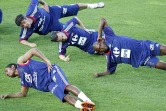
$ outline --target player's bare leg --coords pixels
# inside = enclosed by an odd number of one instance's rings
[[[81,105],[83,109],[81,109],[87,111],[85,109],[87,108],[91,110],[91,111],[95,110],[94,109],[95,104],[81,91],[80,92],[80,88],[79,90],[76,86],[70,85],[69,85],[64,89],[69,92],[70,92],[74,95],[79,98],[83,101],[81,104]],[[78,102],[78,99],[77,102],[79,103],[81,102]]]
[[[94,111],[94,107],[95,105],[91,102],[82,102],[76,98],[74,97],[69,94],[67,94],[64,98],[64,100],[70,104],[71,105],[75,107],[80,109],[82,111]]]
[[[82,104],[81,106],[82,102],[81,101],[74,97],[69,94],[67,94],[64,98],[64,100],[73,106],[80,109],[83,109]]]
[[[73,106],[74,106],[77,100],[77,99],[68,94],[64,97],[64,100]]]
[[[90,102],[92,101],[81,91],[80,92],[80,88],[79,90],[76,86],[70,85],[68,85],[65,89],[66,91],[71,92],[71,93],[79,98],[85,102],[85,101]]]
[[[166,62],[160,61],[156,64],[155,68],[159,69],[166,70]],[[163,56],[161,55],[166,55],[166,45],[161,45],[160,48],[160,55]]]
[[[160,61],[156,64],[155,68],[159,69],[166,70],[166,63],[162,61]]]
[[[162,55],[166,55],[166,45],[161,45],[160,48],[160,54]]]
[[[79,10],[82,10],[88,8],[94,9],[99,8],[104,8],[105,5],[104,2],[100,2],[98,3],[90,4],[82,3],[78,3],[79,7]]]
[[[68,85],[65,89],[67,91],[72,93],[73,95],[78,96],[78,95],[81,91],[76,87],[72,85]]]

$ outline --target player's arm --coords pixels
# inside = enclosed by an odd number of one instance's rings
[[[66,52],[66,48],[68,47],[68,43],[65,43],[59,42],[58,45],[59,50],[58,48],[59,52],[59,59],[65,61],[66,62],[70,61],[70,59],[69,55],[67,56],[65,56]]]
[[[19,64],[23,64],[27,62],[28,60],[34,56],[35,56],[41,59],[46,63],[48,67],[48,70],[49,72],[52,67],[51,62],[47,59],[43,53],[36,48],[33,48],[28,51],[22,56],[18,58],[17,63]]]
[[[107,75],[112,74],[110,72],[106,71],[105,72],[97,73],[96,73],[93,75],[96,79],[98,77]]]
[[[98,39],[96,40],[100,41],[98,40],[102,40],[102,31],[105,26],[109,26],[108,25],[105,19],[103,18],[102,17],[99,24],[98,33]]]
[[[81,20],[76,17],[75,18],[77,19],[78,23],[77,23],[82,29],[87,30],[85,26],[84,25]]]
[[[38,46],[34,43],[29,42],[26,40],[20,40],[20,43],[24,45],[26,45],[31,47],[35,47]]]
[[[1,95],[1,98],[4,99],[11,98],[15,98],[26,97],[27,93],[28,93],[28,89],[30,88],[26,87],[23,87],[22,85],[21,91],[13,94],[7,94]]]
[[[115,72],[117,65],[116,63],[111,63],[108,59],[107,61],[107,70],[105,72],[99,73],[94,74],[94,77],[97,77],[95,78],[107,75],[112,74]]]
[[[24,44],[22,45],[26,45],[31,47],[35,47],[38,46],[34,43],[29,42],[28,40],[34,32],[32,28],[28,29],[29,28],[23,28],[22,26],[20,33],[19,37],[20,35],[19,39],[19,43]]]
[[[69,55],[65,57],[65,55],[59,55],[59,58],[62,60],[66,62],[70,61],[70,59]]]
[[[47,11],[48,12],[49,12],[49,8],[47,3],[45,1],[41,0],[39,0],[39,2],[42,6],[41,7]]]

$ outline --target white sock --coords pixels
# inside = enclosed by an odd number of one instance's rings
[[[79,100],[77,100],[75,104],[75,107],[81,109],[82,108],[81,103],[83,103]]]
[[[78,98],[79,98],[84,101],[91,102],[91,100],[82,92],[80,92],[78,96]]]
[[[97,4],[87,4],[87,8],[91,8],[92,9],[97,8]]]

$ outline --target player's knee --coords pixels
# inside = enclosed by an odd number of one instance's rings
[[[67,91],[71,91],[73,89],[72,86],[73,85],[67,85],[65,89]]]
[[[166,63],[161,61],[160,61],[156,64],[155,68],[162,69],[162,70],[166,70]]]
[[[162,55],[166,55],[166,45],[161,45],[160,48],[160,54]]]
[[[163,69],[166,70],[166,63],[163,63]]]

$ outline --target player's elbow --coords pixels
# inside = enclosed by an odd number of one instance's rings
[[[24,40],[19,40],[19,43],[26,45],[26,42],[28,41]]]
[[[18,97],[26,97],[27,95],[27,93],[25,93],[19,92],[21,93],[17,93]]]
[[[101,21],[105,22],[106,21],[105,18],[101,18]]]
[[[28,94],[23,94],[22,97],[26,97],[27,95]]]
[[[40,51],[36,48],[31,48],[30,50],[32,53],[33,54],[37,53],[38,52]]]
[[[59,55],[60,60],[61,59],[64,59],[65,57],[65,55]]]
[[[20,42],[22,45],[23,40],[19,40],[19,44]]]

